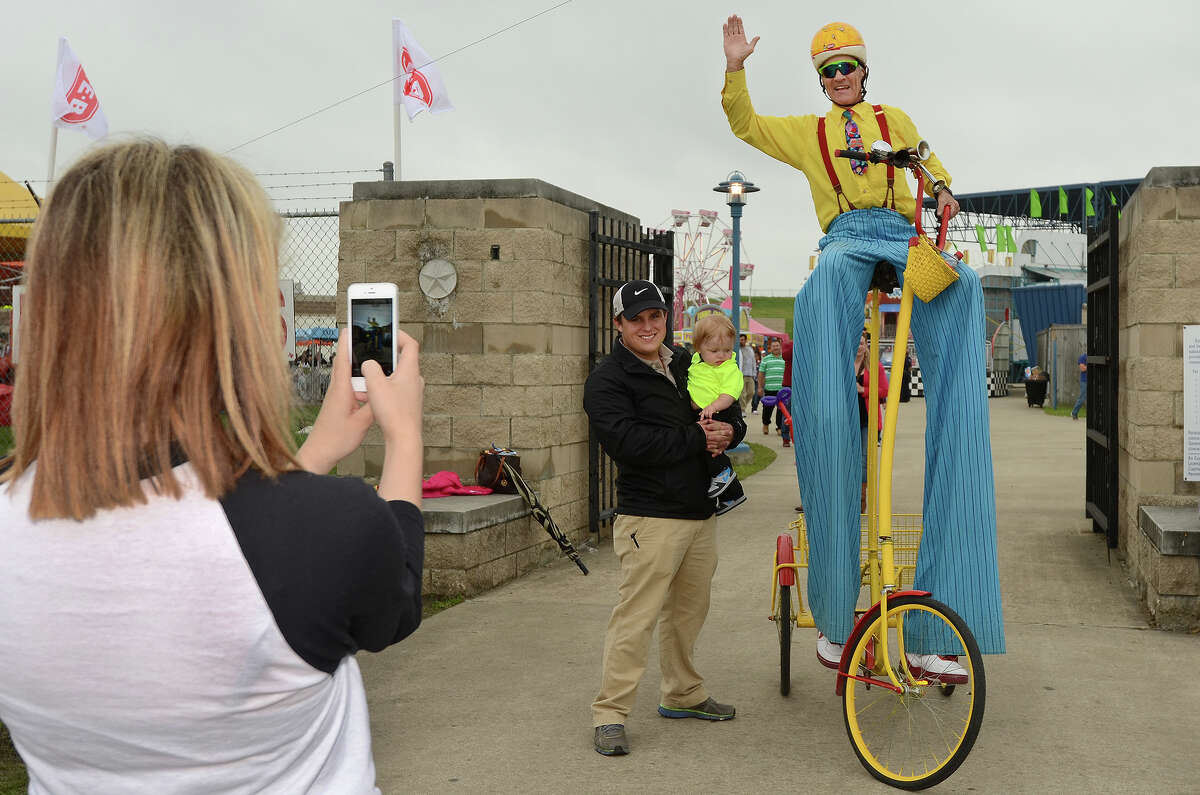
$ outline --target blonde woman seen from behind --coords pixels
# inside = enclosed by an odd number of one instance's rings
[[[420,624],[423,527],[420,511],[422,382],[416,342],[400,333],[400,356],[391,377],[366,364],[367,394],[351,391],[347,334],[340,336],[330,388],[306,445],[296,452],[289,433],[290,381],[280,348],[277,279],[281,225],[260,186],[246,170],[206,150],[145,140],[111,145],[89,153],[59,179],[34,228],[26,269],[26,316],[13,410],[15,446],[0,483],[0,715],[29,770],[31,792],[377,792],[365,695],[354,652],[380,650],[410,634]],[[374,421],[382,429],[387,451],[378,495],[359,480],[324,475],[359,444]]]

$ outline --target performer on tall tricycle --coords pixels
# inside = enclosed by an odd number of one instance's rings
[[[824,235],[818,265],[795,298],[792,409],[797,477],[807,519],[809,546],[808,600],[819,631],[817,653],[821,663],[836,669],[851,628],[861,585],[859,500],[862,458],[853,365],[863,323],[864,299],[881,263],[889,264],[902,285],[918,204],[901,172],[831,155],[835,150],[868,150],[879,140],[895,149],[916,148],[922,140],[911,118],[897,107],[866,103],[867,55],[864,38],[848,23],[831,23],[821,28],[812,39],[811,53],[822,91],[833,103],[826,114],[777,117],[757,115],[747,89],[744,65],[760,39],[747,40],[742,20],[734,14],[723,26],[727,67],[721,101],[734,134],[761,151],[805,173]],[[922,538],[913,587],[933,592],[966,620],[983,653],[1004,653],[1005,647],[997,567],[995,505],[984,360],[984,311],[979,277],[968,267],[959,266],[957,279],[930,303],[916,302],[911,326],[922,365],[926,407],[926,464]],[[924,186],[936,198],[939,217],[956,215],[960,207],[948,187],[951,179],[936,155],[923,163],[934,178]],[[926,668],[931,673],[961,670],[954,659],[939,659]],[[905,340],[896,340],[897,352],[904,350]]]

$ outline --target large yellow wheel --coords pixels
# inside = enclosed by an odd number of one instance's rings
[[[898,788],[914,790],[932,786],[946,779],[961,765],[975,742],[983,718],[986,687],[981,655],[978,646],[962,618],[944,604],[926,596],[899,596],[888,603],[887,652],[891,667],[900,681],[900,693],[893,687],[880,654],[880,607],[875,605],[847,642],[851,652],[842,694],[846,729],[859,760],[876,779]],[[956,655],[958,668],[917,655]]]

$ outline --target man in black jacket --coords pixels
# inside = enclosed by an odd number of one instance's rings
[[[613,545],[624,575],[606,635],[601,689],[592,706],[595,750],[604,755],[621,755],[630,751],[624,725],[645,667],[651,635],[658,624],[662,679],[659,713],[666,718],[733,719],[735,708],[712,700],[692,662],[693,647],[708,612],[711,580],[717,564],[715,501],[707,495],[709,480],[706,459],[739,442],[746,432],[739,413],[737,423],[700,422],[687,394],[688,357],[683,349],[664,346],[667,317],[663,295],[651,281],[632,281],[622,286],[613,296],[614,321],[620,335],[610,355],[593,370],[585,385],[584,406],[595,434],[618,467],[616,518],[613,525]]]

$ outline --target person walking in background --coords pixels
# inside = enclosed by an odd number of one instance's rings
[[[784,370],[782,384],[782,389],[791,390],[792,382],[793,348],[792,339],[786,338],[781,341],[781,356],[784,362]],[[782,440],[782,445],[785,449],[791,445],[791,429],[790,424],[783,415],[783,411],[781,409],[777,417],[777,422]]]
[[[752,347],[755,364],[755,386],[752,390],[751,414],[756,414],[760,405],[761,397],[760,393],[757,387],[757,374],[764,352],[762,345],[757,345]]]
[[[366,698],[355,652],[380,650],[412,633],[420,623],[424,532],[421,512],[422,392],[417,343],[403,334],[393,375],[365,362],[366,395],[351,391],[349,333],[341,333],[330,386],[306,444],[296,453],[290,427],[291,383],[280,344],[277,284],[282,225],[262,188],[245,168],[203,149],[144,140],[92,149],[57,181],[34,226],[25,273],[27,315],[20,340],[25,377],[17,381],[13,415],[16,444],[0,484],[0,713],[36,792],[377,792]],[[323,476],[355,448],[377,422],[387,445],[378,493],[358,479]]]
[[[883,404],[888,394],[888,380],[883,363],[879,362],[874,373],[869,369],[870,351],[870,337],[864,330],[855,358],[855,376],[859,409],[858,416],[862,446],[862,488],[860,498],[860,513],[865,513],[867,509],[866,501],[868,484],[867,469],[868,457],[878,439],[871,440],[869,434],[869,391],[873,378],[878,384],[878,396],[880,404],[877,410],[877,435],[883,426]]]
[[[763,356],[759,365],[758,378],[758,393],[760,397],[767,396],[775,396],[783,386],[783,379],[786,365],[781,355],[781,344],[778,338],[771,337],[767,345],[767,354]],[[762,415],[762,427],[764,436],[770,433],[770,424],[773,411],[776,407],[771,405],[763,404]],[[780,410],[776,415],[776,426],[781,429],[784,425],[783,414]]]
[[[625,755],[631,750],[625,728],[645,668],[651,637],[658,627],[661,679],[658,712],[664,717],[721,721],[735,718],[736,708],[713,700],[694,664],[694,646],[708,613],[712,579],[717,563],[715,502],[709,495],[708,459],[741,442],[746,426],[735,409],[736,421],[698,420],[688,395],[689,359],[682,348],[665,346],[667,316],[665,299],[653,282],[639,280],[626,283],[613,294],[613,316],[618,335],[610,354],[595,367],[584,385],[584,405],[593,433],[618,467],[616,517],[613,522],[613,551],[619,557],[622,579],[605,637],[600,690],[592,704],[594,750],[605,756]]]
[[[739,399],[742,415],[746,416],[750,415],[756,391],[757,362],[753,348],[748,344],[746,334],[741,334],[739,339],[740,343],[738,358],[738,362],[743,379],[743,388]]]
[[[1080,355],[1078,360],[1079,378],[1079,395],[1071,411],[1072,420],[1077,420],[1079,412],[1086,402],[1087,382],[1087,353]]]

